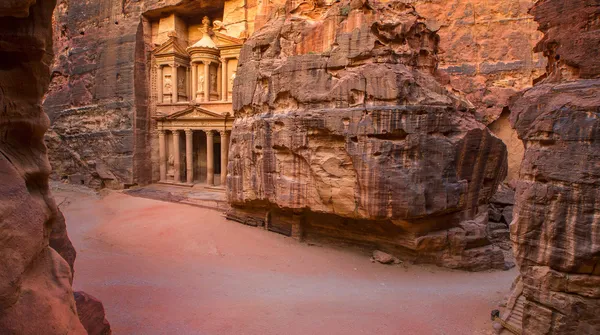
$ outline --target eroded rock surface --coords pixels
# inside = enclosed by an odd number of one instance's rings
[[[108,335],[112,334],[110,324],[106,318],[104,308],[102,302],[96,298],[84,292],[75,292],[74,295],[76,303],[78,316],[88,334],[89,335]]]
[[[510,97],[522,89],[531,87],[533,79],[543,74],[545,62],[543,56],[534,52],[533,48],[542,35],[537,30],[537,25],[528,11],[536,0],[510,0],[488,1],[466,0],[417,0],[412,2],[430,29],[436,30],[440,37],[440,70],[445,81],[465,95],[477,108],[475,112],[478,120],[488,124],[499,118]]]
[[[0,334],[87,334],[77,316],[71,283],[72,275],[69,265],[49,244],[49,237],[57,218],[57,209],[48,187],[48,177],[50,169],[43,140],[49,122],[41,107],[41,100],[50,80],[49,65],[52,59],[51,19],[54,6],[54,1],[7,1],[0,5],[0,58],[2,65],[0,69],[0,186]]]
[[[523,280],[523,293],[526,298],[523,319],[523,332],[529,334],[591,334],[600,333],[600,223],[600,57],[598,49],[600,42],[600,0],[545,0],[537,3],[532,12],[544,36],[536,48],[548,57],[548,72],[534,87],[520,94],[511,105],[511,121],[526,145],[525,155],[517,188],[513,223],[511,227],[511,236]]]
[[[505,267],[502,251],[490,244],[486,231],[488,220],[488,202],[506,173],[506,146],[481,123],[476,120],[470,103],[444,89],[434,78],[437,61],[439,37],[424,24],[411,5],[401,2],[346,1],[328,5],[290,7],[247,41],[241,53],[238,74],[234,86],[234,110],[236,114],[229,159],[228,197],[237,212],[231,214],[238,219],[243,211],[255,219],[266,218],[267,229],[302,238],[329,240],[363,246],[370,246],[412,259],[455,268],[476,270]]]
[[[15,1],[0,4],[0,16],[4,16],[0,23],[0,137],[0,334],[88,334],[79,319],[72,288],[73,269],[76,253],[68,237],[64,218],[58,209],[50,193],[48,182],[50,168],[44,143],[44,134],[49,125],[48,118],[41,108],[42,97],[50,81],[49,66],[52,60],[52,12],[55,5],[53,1]]]

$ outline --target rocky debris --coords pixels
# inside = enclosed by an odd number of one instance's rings
[[[48,177],[50,169],[43,140],[48,125],[47,118],[41,108],[41,100],[50,80],[48,65],[52,58],[51,19],[55,1],[11,0],[0,5],[0,60],[0,145],[0,334],[87,334],[78,319],[71,285],[72,273],[69,264],[55,250],[48,246],[52,232],[65,231],[58,217],[57,208],[48,188]]]
[[[343,1],[331,5],[321,4],[312,9],[301,8],[273,19],[246,42],[241,52],[237,78],[234,84],[234,109],[236,118],[232,132],[227,189],[229,202],[240,211],[261,209],[264,217],[270,217],[268,225],[285,234],[298,233],[302,238],[334,241],[377,249],[381,248],[415,261],[434,263],[447,267],[477,270],[505,267],[502,251],[491,244],[486,233],[488,201],[506,174],[506,146],[473,116],[471,103],[445,90],[435,79],[439,37],[424,25],[412,6],[398,1],[383,4],[376,1]]]
[[[523,294],[526,298],[523,314],[523,334],[600,334],[600,245],[600,205],[600,94],[600,57],[596,57],[600,40],[600,0],[545,0],[537,3],[531,10],[544,36],[535,48],[549,58],[547,72],[532,88],[520,93],[511,103],[511,121],[523,141],[527,143],[519,180],[517,184],[513,223],[510,228],[517,262],[523,279]]]
[[[378,250],[374,250],[371,259],[372,262],[378,262],[382,264],[398,264],[402,263],[402,261],[396,257],[387,253]]]
[[[105,317],[105,312],[102,303],[96,298],[84,292],[75,292],[74,296],[77,308],[78,317],[89,335],[108,335],[112,334],[109,322]]]
[[[514,205],[515,201],[515,193],[514,189],[505,184],[500,184],[496,192],[490,200],[491,203],[503,206]]]
[[[513,219],[513,211],[514,207],[512,206],[507,206],[503,208],[502,212],[502,216],[503,222],[507,224],[509,226]]]
[[[500,184],[496,192],[491,198],[488,213],[489,220],[487,230],[491,241],[505,252],[505,258],[513,264],[514,264],[514,257],[512,253],[512,244],[510,241],[510,235],[509,226],[512,221],[512,216],[515,191],[505,184]]]

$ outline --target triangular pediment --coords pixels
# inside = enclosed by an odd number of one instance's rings
[[[174,113],[170,115],[165,118],[167,120],[180,120],[201,119],[221,119],[226,116],[221,114],[199,107],[191,107],[184,110]]]
[[[218,47],[236,46],[240,46],[241,47],[243,43],[243,40],[229,36],[219,32],[214,32],[214,39],[213,39]]]
[[[157,48],[154,50],[155,57],[164,56],[171,56],[175,54],[186,56],[189,56],[185,49],[178,41],[176,37],[170,36],[168,40]]]

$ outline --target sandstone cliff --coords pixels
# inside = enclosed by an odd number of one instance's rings
[[[85,310],[89,302],[76,303],[72,289],[72,274],[75,251],[67,236],[64,218],[57,208],[48,186],[50,168],[44,143],[44,135],[49,123],[46,114],[42,112],[41,101],[50,81],[49,66],[52,60],[52,39],[51,20],[54,1],[24,1],[3,2],[0,6],[0,93],[0,199],[0,334],[88,334],[78,316],[77,309]],[[103,334],[110,334],[110,327],[106,321]],[[104,318],[104,314],[94,310],[94,316]]]
[[[528,334],[600,334],[600,221],[600,51],[600,0],[541,0],[531,10],[544,35],[536,48],[549,58],[547,72],[534,87],[521,93],[511,104],[511,121],[526,146],[526,150],[518,184],[511,236],[523,280],[523,293],[526,298],[523,319],[523,331]]]
[[[433,77],[437,64],[439,37],[424,24],[411,5],[402,2],[344,1],[330,5],[288,7],[249,39],[242,50],[234,91],[234,109],[236,117],[232,134],[227,188],[229,201],[237,210],[230,215],[242,221],[260,222],[266,212],[266,224],[269,229],[308,239],[321,239],[383,249],[417,260],[450,267],[475,270],[505,267],[502,252],[490,244],[486,231],[488,201],[506,174],[506,146],[481,123],[476,120],[470,103],[444,89]]]
[[[0,6],[0,57],[2,65],[0,69],[0,152],[0,247],[0,334],[87,334],[77,317],[71,282],[71,272],[68,264],[49,244],[49,236],[57,217],[57,209],[48,189],[48,177],[50,169],[43,140],[48,124],[48,119],[41,109],[41,100],[50,80],[48,67],[52,59],[51,18],[54,1],[38,1],[35,5],[30,1],[11,1]]]

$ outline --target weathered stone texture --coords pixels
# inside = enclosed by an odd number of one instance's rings
[[[112,333],[109,322],[106,320],[104,308],[101,302],[96,298],[84,292],[75,292],[74,295],[76,303],[78,316],[88,334],[89,335],[111,335]]]
[[[141,16],[138,7],[143,6],[138,2],[127,2],[126,6],[120,2],[104,1],[61,1],[56,10],[54,19],[55,49],[56,56],[53,68],[53,81],[43,105],[50,117],[51,127],[47,139],[51,161],[57,178],[79,174],[83,182],[91,186],[120,188],[125,184],[149,182],[150,172],[148,164],[139,164],[149,160],[148,132],[149,124],[147,113],[144,84],[147,80],[145,69],[136,71],[140,56],[143,64],[145,53],[143,38],[139,36],[142,29]],[[133,15],[126,15],[131,11]],[[142,89],[136,90],[141,85]]]
[[[49,237],[57,221],[57,209],[48,187],[48,177],[50,169],[43,140],[49,122],[41,107],[41,100],[50,80],[49,65],[52,58],[51,18],[54,5],[54,1],[38,1],[35,5],[28,1],[8,1],[0,6],[0,154],[0,334],[86,334],[77,316],[71,285],[72,274],[68,264],[49,244]]]
[[[415,259],[452,267],[476,270],[505,267],[501,251],[491,245],[486,233],[488,201],[506,174],[506,146],[474,117],[470,103],[444,89],[432,76],[437,65],[438,36],[424,25],[412,6],[399,2],[382,3],[371,1],[319,5],[314,8],[287,8],[289,14],[279,16],[256,33],[243,47],[234,88],[234,109],[236,116],[232,136],[229,161],[228,200],[239,209],[259,206],[270,213],[266,226],[280,225],[278,230],[308,238],[335,238],[352,244],[378,246]]]
[[[540,55],[533,52],[533,47],[540,37],[536,24],[528,11],[536,0],[505,0],[493,1],[471,0],[417,0],[412,2],[429,27],[440,35],[440,76],[453,88],[463,93],[477,108],[475,113],[478,120],[487,125],[497,119],[508,104],[508,99],[517,92],[531,86],[533,80],[544,72],[545,59]]]
[[[527,299],[523,320],[524,332],[530,334],[591,334],[600,333],[600,244],[600,57],[598,49],[600,42],[600,0],[544,0],[537,3],[531,10],[544,36],[536,48],[548,57],[548,72],[534,87],[521,93],[511,104],[511,121],[526,146],[525,154],[516,193],[516,202],[511,234],[524,283],[523,293]]]

